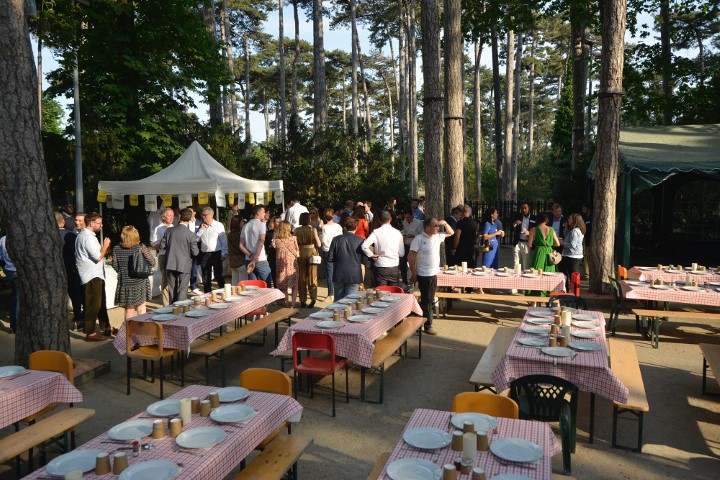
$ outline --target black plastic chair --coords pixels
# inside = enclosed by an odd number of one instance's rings
[[[560,295],[551,297],[548,302],[548,306],[553,306],[557,301],[560,306],[564,306],[578,309],[587,310],[588,306],[587,301],[583,297],[572,295]]]
[[[563,466],[566,474],[571,473],[571,466],[570,453],[574,453],[575,447],[578,389],[574,384],[558,377],[547,375],[529,375],[517,379],[512,382],[510,388],[510,397],[519,404],[521,419],[560,423],[561,437],[563,452]]]
[[[612,277],[608,277],[611,284],[611,290],[613,294],[613,303],[609,320],[609,328],[612,336],[615,336],[617,323],[619,315],[623,310],[630,312],[632,310],[627,306],[625,304],[625,299],[620,286],[618,280]],[[639,316],[636,315],[636,331],[641,331]]]

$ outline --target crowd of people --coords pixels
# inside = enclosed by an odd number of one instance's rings
[[[399,210],[396,198],[391,198],[384,207],[373,212],[371,203],[348,200],[342,208],[320,210],[302,205],[298,196],[292,196],[284,213],[273,217],[264,205],[253,205],[246,219],[237,205],[230,209],[225,223],[216,220],[211,206],[197,210],[191,207],[183,209],[161,208],[148,216],[150,240],[147,246],[141,243],[139,230],[129,224],[122,229],[119,243],[112,248],[108,237],[101,244],[97,235],[102,229],[102,215],[72,212],[72,205],[65,206],[55,215],[63,245],[63,258],[68,280],[68,292],[74,312],[73,327],[84,332],[86,341],[102,341],[114,335],[108,319],[105,295],[105,256],[112,255],[111,267],[118,272],[115,304],[124,308],[126,319],[145,312],[152,293],[148,276],[136,273],[134,266],[143,261],[160,272],[161,301],[164,306],[187,299],[189,292],[195,295],[210,292],[215,284],[221,289],[228,280],[234,285],[243,280],[261,280],[285,293],[284,306],[314,307],[318,299],[318,268],[324,268],[327,280],[327,302],[336,301],[367,286],[395,286],[407,292],[416,284],[420,292],[420,302],[426,317],[425,332],[434,334],[431,311],[441,264],[476,266],[476,259],[489,268],[499,268],[499,246],[506,233],[496,208],[488,208],[477,221],[469,204],[453,207],[446,219],[426,218],[423,198],[412,199],[405,210]],[[524,270],[532,268],[555,272],[556,265],[549,260],[553,251],[563,254],[558,269],[567,276],[568,286],[573,272],[580,272],[592,228],[592,211],[585,205],[581,214],[575,213],[565,217],[559,204],[549,205],[547,211],[532,216],[529,203],[521,202],[512,223],[513,262]],[[16,272],[5,247],[6,238],[0,239],[0,261],[13,288],[10,322],[11,330],[15,331],[19,304]],[[590,272],[585,261],[585,276]]]

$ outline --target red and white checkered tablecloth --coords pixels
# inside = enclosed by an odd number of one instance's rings
[[[60,373],[46,371],[30,370],[28,374],[0,379],[0,428],[3,428],[39,411],[54,403],[66,403],[83,402],[83,397],[79,390],[73,385]]]
[[[230,308],[216,310],[210,309],[210,314],[203,317],[191,317],[181,316],[176,320],[163,322],[164,348],[178,349],[189,351],[191,343],[196,339],[203,335],[251,312],[266,306],[274,301],[286,298],[279,289],[259,289],[259,295],[243,297],[242,301],[230,303]],[[126,324],[123,322],[113,343],[118,352],[123,355],[126,353]],[[142,345],[151,345],[157,343],[157,339],[153,337],[135,337],[135,342]],[[153,313],[147,313],[133,318],[133,320],[146,321],[152,321]],[[203,310],[207,307],[199,307]]]
[[[448,274],[442,271],[437,276],[437,286],[473,288],[484,288],[508,290],[516,289],[520,290],[543,291],[565,291],[565,275],[559,272],[548,272],[554,275],[524,276],[529,274],[518,275],[510,271],[509,276],[499,276],[498,273],[504,275],[504,273],[494,271],[487,275],[477,275],[470,272],[464,273],[461,272]]]
[[[531,478],[543,480],[549,479],[552,475],[552,466],[551,457],[561,451],[561,446],[548,424],[540,422],[502,418],[498,418],[498,426],[496,432],[489,433],[489,442],[503,438],[521,438],[535,443],[543,449],[544,454],[535,468],[528,468],[528,464],[520,464],[516,466],[509,462],[500,462],[491,451],[479,451],[473,467],[483,467],[488,479],[500,474],[512,474],[523,475]],[[441,468],[446,464],[453,464],[455,459],[461,458],[461,452],[456,452],[452,450],[450,445],[441,449],[425,450],[418,450],[405,443],[401,436],[378,479],[382,480],[391,479],[387,474],[387,466],[394,461],[404,458],[422,458],[433,462]],[[412,428],[424,427],[437,428],[450,432],[455,430],[450,421],[452,413],[443,411],[424,409],[415,409],[402,433]],[[458,475],[458,478],[469,478],[470,475]]]
[[[577,331],[596,331],[600,333],[599,337],[592,339],[580,338],[571,336],[570,342],[579,341],[601,344],[601,349],[594,351],[578,351],[574,357],[556,357],[543,353],[540,348],[525,346],[516,341],[520,338],[537,336],[522,331],[522,327],[532,325],[525,322],[530,316],[527,312],[520,327],[517,331],[511,345],[491,377],[498,391],[502,391],[509,387],[512,380],[529,375],[541,374],[559,377],[571,382],[581,390],[594,393],[610,400],[625,404],[629,393],[627,388],[609,368],[604,316],[601,312],[579,310],[578,313],[594,316],[600,325],[594,330],[571,326],[571,333]],[[542,309],[530,308],[528,312]]]
[[[364,323],[343,322],[343,327],[332,329],[324,329],[314,326],[318,322],[326,319],[308,317],[291,326],[281,340],[276,350],[273,354],[278,355],[292,351],[292,335],[297,331],[312,333],[328,333],[334,336],[335,341],[336,355],[347,358],[360,366],[371,367],[374,350],[374,342],[388,330],[405,318],[412,312],[418,315],[422,315],[422,311],[413,294],[391,294],[399,299],[383,309],[382,313],[373,315],[373,319]],[[353,315],[363,313],[354,310]]]
[[[286,421],[299,422],[303,407],[290,396],[258,392],[252,392],[249,398],[242,403],[254,408],[257,413],[241,428],[224,427],[207,417],[202,417],[198,414],[193,415],[191,423],[182,430],[214,426],[225,429],[227,435],[225,440],[207,449],[176,451],[176,441],[168,436],[161,439],[153,439],[149,436],[142,438],[143,443],[150,443],[156,446],[151,450],[142,450],[138,458],[133,457],[129,450],[120,450],[128,453],[128,462],[130,466],[137,463],[150,460],[163,459],[183,464],[181,472],[172,479],[205,480],[215,480],[224,478],[268,435],[282,425]],[[108,452],[112,456],[116,448],[130,445],[130,442],[101,443],[108,440],[105,432],[77,448],[78,450],[93,449]],[[202,399],[219,387],[194,385],[185,388],[175,394],[171,398],[183,398],[198,397]],[[45,471],[41,468],[26,478],[46,477]],[[83,479],[106,478],[97,476],[92,471],[84,474]],[[147,413],[143,412],[129,420],[146,417]],[[202,458],[186,452],[202,453]]]
[[[670,289],[663,289],[653,288],[649,285],[631,285],[626,281],[619,281],[624,297],[630,299],[662,302],[667,303],[678,303],[720,307],[720,294],[719,287],[712,286],[704,287],[704,291],[689,291],[683,290],[681,286],[675,286]]]
[[[661,279],[665,282],[684,282],[688,275],[700,285],[710,282],[720,283],[720,273],[714,269],[708,269],[707,273],[692,273],[688,270],[682,272],[663,270],[659,270],[655,267],[640,267],[636,266],[631,268],[628,272],[630,278],[646,281]]]

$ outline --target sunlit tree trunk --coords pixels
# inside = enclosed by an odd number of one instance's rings
[[[660,0],[660,15],[661,23],[660,27],[661,49],[661,60],[662,64],[661,68],[662,78],[663,100],[663,125],[672,125],[672,97],[673,93],[672,82],[672,56],[670,32],[670,0]]]
[[[296,115],[298,110],[297,95],[297,72],[300,54],[300,31],[298,11],[298,0],[292,0],[293,7],[294,27],[294,55],[292,64],[291,81],[291,110],[290,115],[292,116]]]
[[[208,100],[210,121],[211,125],[221,125],[223,120],[220,89],[219,85],[212,83],[208,83]],[[217,40],[216,24],[214,12],[214,0],[204,0],[203,7],[203,21],[207,32],[213,41]]]
[[[418,161],[417,134],[418,136],[417,109],[416,63],[417,54],[416,43],[415,0],[410,0],[408,15],[408,40],[407,44],[408,48],[408,104],[409,114],[408,118],[409,122],[408,135],[408,159],[410,167],[410,191],[413,198],[418,196],[419,186]]]
[[[237,107],[237,100],[235,88],[235,74],[231,27],[229,19],[228,4],[228,0],[223,0],[222,10],[223,14],[223,41],[226,45],[226,54],[228,62],[228,66],[232,80],[229,86],[229,114],[233,135],[239,135],[239,125]]]
[[[586,13],[581,10],[587,7],[572,2],[570,11],[572,42],[572,51],[573,55],[572,64],[573,109],[572,151],[571,168],[573,172],[584,159],[585,147],[585,106],[587,63],[587,59],[589,55],[589,45],[584,41],[587,35],[587,29],[583,20]]]
[[[497,30],[494,26],[491,30],[492,59],[493,81],[494,126],[494,137],[496,168],[496,200],[499,204],[502,199],[502,191],[503,189],[502,180],[504,173],[504,163],[502,133],[501,91],[500,82],[498,36]]]
[[[250,111],[250,62],[249,41],[249,37],[247,34],[244,38],[245,71],[245,132],[246,154],[249,154],[251,147]]]
[[[372,127],[372,121],[371,116],[368,90],[367,85],[367,80],[365,74],[364,63],[362,57],[362,52],[359,38],[356,38],[358,55],[358,59],[360,71],[360,75],[362,79],[362,83],[364,100],[364,104],[365,128],[366,128],[364,146],[364,151],[367,152],[369,147],[369,142],[371,141]]]
[[[278,124],[275,129],[278,131],[279,145],[281,149],[283,160],[285,155],[286,125],[286,86],[285,63],[284,40],[284,4],[283,0],[279,0],[278,5],[279,21],[278,47],[279,57],[280,95],[278,109],[276,113]],[[284,160],[279,163],[285,164]]]
[[[445,113],[445,178],[446,182],[445,205],[444,212],[449,212],[451,208],[464,202],[464,171],[465,157],[463,147],[463,140],[464,118],[463,114],[464,94],[462,79],[463,59],[463,47],[461,27],[461,0],[444,0],[444,16],[445,20],[444,39]]]
[[[399,157],[399,167],[400,179],[403,183],[406,179],[407,137],[408,113],[407,90],[407,56],[405,26],[405,11],[402,0],[398,0],[400,13],[399,18],[399,101],[398,105]]]
[[[535,54],[537,43],[537,32],[533,32],[533,36],[532,41],[530,55],[529,89],[528,100],[528,141],[527,145],[529,158],[532,160],[533,156],[534,140],[534,125],[535,89],[534,85],[535,75]]]
[[[358,59],[357,44],[356,40],[357,36],[356,7],[356,0],[350,0],[351,32],[351,116],[351,121],[352,133],[357,136],[358,132],[358,94],[357,81]],[[357,172],[357,165],[355,162],[354,168]]]
[[[475,181],[476,197],[478,201],[482,201],[482,110],[480,105],[481,99],[481,86],[480,75],[482,46],[480,42],[476,40],[475,45],[475,54],[473,88],[473,158],[475,170]]]
[[[313,0],[313,105],[314,114],[313,125],[313,129],[316,131],[324,129],[327,123],[327,115],[325,73],[324,40],[322,9],[322,0]]]
[[[424,126],[423,130],[424,138],[424,144],[426,209],[425,213],[429,216],[443,217],[443,176],[442,153],[443,113],[442,89],[440,77],[441,62],[440,51],[440,27],[439,0],[422,0],[421,9],[421,17],[424,97],[423,108]]]
[[[503,201],[512,201],[512,195],[513,173],[516,169],[513,165],[513,147],[514,139],[513,132],[514,106],[514,80],[515,46],[515,37],[514,33],[511,29],[507,35],[507,52],[505,86],[506,97],[505,108],[505,125],[504,138],[505,140],[503,158],[504,157],[502,177],[502,190],[501,197]]]

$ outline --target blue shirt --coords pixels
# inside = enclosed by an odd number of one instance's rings
[[[502,222],[498,219],[492,224],[488,222],[485,222],[483,232],[483,234],[492,234],[503,229]],[[497,247],[498,243],[497,235],[495,236],[490,239],[491,244]]]
[[[9,271],[15,272],[17,271],[8,254],[6,247],[6,236],[3,236],[0,240],[0,261],[4,261],[4,270]]]
[[[417,219],[421,221],[424,220],[424,213],[421,209],[417,208],[412,210],[412,216]]]

